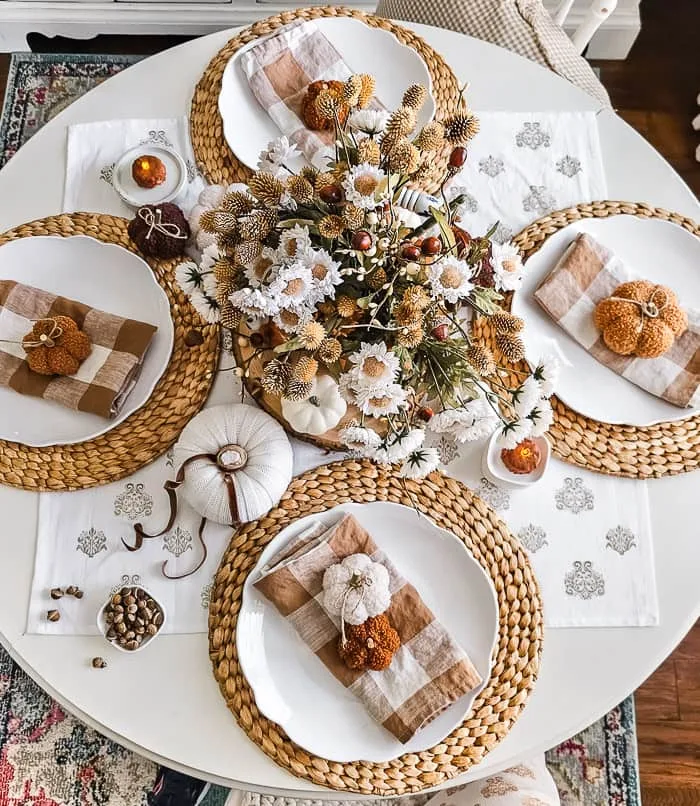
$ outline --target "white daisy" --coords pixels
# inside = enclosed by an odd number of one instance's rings
[[[553,393],[558,379],[561,367],[561,361],[555,356],[549,355],[539,359],[533,373],[534,378],[539,382],[542,396],[546,398],[550,397]]]
[[[217,286],[217,282],[214,274],[210,272],[203,275],[202,280],[202,289],[203,293],[213,299],[216,299]]]
[[[541,387],[538,381],[532,376],[528,376],[525,380],[516,390],[512,391],[513,403],[513,407],[518,417],[526,417],[532,410],[536,404],[542,397]]]
[[[524,269],[519,250],[509,241],[501,244],[492,241],[492,251],[490,262],[494,274],[495,288],[501,291],[510,291],[518,289],[522,282]]]
[[[401,467],[399,472],[402,477],[412,479],[419,479],[424,477],[438,468],[440,461],[439,451],[433,447],[425,447],[412,452],[407,458]]]
[[[367,135],[377,135],[384,131],[389,115],[385,110],[375,109],[363,109],[354,111],[349,115],[348,122],[349,126],[357,132]]]
[[[351,372],[341,373],[338,380],[339,392],[342,398],[348,403],[353,404],[357,404],[357,377]]]
[[[351,372],[358,387],[373,389],[392,383],[396,378],[400,368],[400,359],[382,342],[376,343],[362,343],[359,350],[349,356],[349,360],[354,366]]]
[[[201,285],[202,277],[201,273],[197,265],[192,261],[185,261],[177,266],[175,270],[175,279],[181,289],[187,293]]]
[[[381,443],[380,437],[374,430],[358,425],[352,425],[346,427],[339,432],[340,441],[355,455],[365,457],[372,456]]]
[[[340,273],[340,263],[334,260],[328,252],[322,249],[310,249],[301,259],[302,264],[310,269],[319,297],[313,301],[318,303],[325,297],[335,298],[335,286],[343,282]]]
[[[398,413],[407,402],[407,391],[398,384],[392,383],[378,388],[361,388],[357,390],[357,405],[364,414],[375,417],[380,417]]]
[[[343,185],[347,201],[362,209],[373,209],[386,197],[387,179],[385,172],[379,168],[368,163],[362,163],[349,170],[344,180]]]
[[[312,311],[306,307],[302,306],[283,308],[273,317],[273,321],[286,333],[291,334],[295,333],[312,319]]]
[[[302,257],[311,247],[311,242],[308,228],[300,225],[296,225],[292,227],[284,229],[281,234],[279,246],[277,250],[278,259],[282,262],[293,260]]]
[[[450,255],[430,265],[428,270],[429,280],[432,292],[435,298],[441,297],[451,303],[456,303],[459,299],[468,297],[474,286],[470,281],[471,269],[466,262]]]
[[[553,424],[553,412],[551,404],[548,400],[543,399],[538,402],[528,416],[528,419],[533,423],[530,436],[535,437],[543,436]]]
[[[294,308],[303,305],[313,291],[314,284],[312,275],[310,270],[299,262],[295,262],[289,265],[281,267],[275,279],[269,286],[271,296],[276,300],[279,307],[284,307]]]
[[[425,436],[425,431],[421,428],[415,428],[404,432],[398,436],[393,434],[385,440],[384,448],[385,452],[385,456],[388,463],[393,463],[405,460],[410,454],[420,448],[423,443]]]
[[[204,274],[211,271],[215,262],[219,259],[220,255],[218,245],[215,243],[207,246],[202,252],[199,266],[201,274]]]
[[[197,312],[205,321],[211,324],[218,322],[219,318],[219,310],[216,302],[197,288],[195,288],[188,293],[190,301]]]
[[[265,150],[261,151],[258,159],[257,170],[271,173],[279,178],[284,175],[287,175],[287,171],[284,166],[289,167],[289,163],[294,161],[301,154],[294,144],[291,144],[286,136],[281,136],[269,142]]]
[[[262,253],[253,261],[244,267],[244,273],[249,284],[253,287],[258,287],[264,282],[268,284],[272,282],[276,276],[277,268],[275,264],[276,256],[276,251],[268,247],[264,247]]]
[[[531,435],[533,424],[531,420],[525,418],[510,422],[504,425],[500,431],[497,439],[497,443],[501,448],[510,449],[515,448],[518,444]]]
[[[204,208],[211,209],[219,206],[227,190],[226,186],[217,184],[213,184],[206,187],[201,191],[198,197],[198,205]]]
[[[246,315],[255,318],[262,318],[273,315],[278,312],[278,307],[274,305],[274,301],[259,289],[245,288],[232,293],[229,298],[234,308],[241,311]]]
[[[460,443],[477,440],[489,435],[495,430],[498,422],[498,417],[484,398],[477,398],[460,407],[439,412],[430,419],[428,426],[430,431],[440,434],[448,434]]]

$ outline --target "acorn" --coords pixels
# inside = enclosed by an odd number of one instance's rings
[[[420,408],[417,412],[417,416],[421,421],[427,422],[434,416],[434,412],[432,408],[428,406],[425,406]]]
[[[449,327],[447,323],[441,323],[435,327],[430,331],[430,335],[438,341],[443,342],[447,340],[449,336]]]
[[[372,246],[372,238],[370,233],[365,230],[358,230],[352,235],[351,244],[353,249],[361,251],[369,250]]]
[[[341,202],[343,197],[342,189],[339,185],[331,184],[323,187],[319,190],[318,194],[321,200],[327,204],[337,204]]]
[[[431,236],[423,240],[421,247],[422,254],[426,256],[433,256],[438,254],[442,251],[443,245],[441,239],[436,236]]]
[[[467,160],[467,150],[464,146],[459,146],[454,148],[450,154],[448,165],[453,168],[461,168]]]
[[[421,251],[420,247],[415,244],[408,243],[402,246],[401,253],[401,257],[408,261],[417,261],[421,255]]]

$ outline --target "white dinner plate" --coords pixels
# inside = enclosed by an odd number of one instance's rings
[[[557,262],[578,233],[588,233],[621,258],[629,267],[632,275],[636,278],[667,285],[674,290],[682,304],[687,307],[700,307],[700,239],[676,224],[658,219],[644,219],[627,215],[617,215],[602,219],[588,219],[573,223],[550,236],[543,245],[527,262],[522,287],[514,295],[512,311],[526,321],[523,335],[527,356],[531,361],[546,353],[557,353],[562,360],[562,370],[556,389],[557,396],[573,410],[587,417],[607,423],[645,426],[660,422],[681,420],[699,411],[691,408],[680,408],[652,395],[601,364],[550,318],[533,297],[535,290]]]
[[[183,157],[172,149],[149,143],[134,147],[123,154],[118,161],[114,171],[113,180],[113,187],[122,200],[128,205],[135,208],[148,204],[159,204],[171,201],[181,193],[187,181],[187,169]],[[157,157],[163,162],[166,170],[165,182],[153,188],[144,188],[139,186],[133,178],[132,167],[135,160],[141,155],[149,155]]]
[[[53,402],[20,394],[6,387],[0,387],[0,437],[36,447],[58,444],[69,444],[91,439],[113,428],[144,404],[167,366],[173,346],[174,332],[168,299],[145,260],[115,244],[107,244],[86,236],[58,237],[53,235],[18,239],[0,246],[0,279],[13,280],[73,299],[113,314],[153,324],[158,328],[147,352],[139,379],[118,416],[112,419],[70,409]]]
[[[429,122],[435,114],[431,77],[425,63],[415,50],[403,44],[391,32],[369,26],[358,20],[343,17],[315,19],[315,24],[341,55],[352,72],[372,74],[376,80],[376,96],[389,111],[401,105],[403,93],[413,83],[421,84],[428,89],[429,95],[418,116],[417,129]],[[242,54],[263,40],[256,39],[237,51],[228,62],[223,74],[219,102],[219,110],[223,123],[225,140],[237,158],[251,169],[256,168],[260,151],[266,147],[267,143],[282,134],[252,93],[240,61]]]
[[[245,583],[236,636],[240,665],[253,690],[259,711],[282,727],[289,737],[314,755],[341,762],[363,759],[375,762],[386,762],[405,752],[420,752],[434,746],[463,721],[477,694],[489,678],[493,653],[498,635],[498,603],[491,579],[457,538],[411,508],[384,502],[349,504],[300,519],[280,533],[266,549]],[[370,717],[361,702],[337,680],[303,642],[294,629],[253,586],[261,568],[284,545],[313,521],[336,523],[345,512],[353,514],[406,579],[414,585],[425,602],[468,655],[484,682],[452,705],[404,745]]]

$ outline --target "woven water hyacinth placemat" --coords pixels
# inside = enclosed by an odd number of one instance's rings
[[[271,758],[297,776],[334,790],[372,795],[402,795],[440,784],[476,765],[506,735],[523,708],[538,674],[542,643],[543,621],[539,589],[525,552],[494,512],[461,483],[436,472],[419,483],[405,480],[368,461],[345,460],[311,470],[293,481],[278,506],[264,517],[241,527],[231,540],[218,569],[210,601],[209,644],[214,674],[226,703],[244,732]],[[438,745],[420,754],[407,753],[385,764],[359,761],[340,763],[314,756],[290,740],[280,727],[259,713],[252,691],[239,666],[236,644],[236,627],[245,581],[264,549],[279,532],[299,518],[350,502],[388,501],[416,508],[460,539],[492,579],[499,605],[499,634],[490,677],[462,724]]]
[[[369,26],[389,31],[400,41],[417,52],[423,60],[431,76],[432,84],[431,93],[436,104],[436,119],[443,119],[456,112],[459,98],[459,84],[453,72],[440,55],[415,33],[388,20],[355,9],[326,6],[291,10],[260,21],[246,28],[228,42],[210,62],[195,88],[190,113],[190,129],[193,148],[198,166],[209,182],[220,184],[246,182],[252,172],[234,156],[225,140],[218,102],[222,77],[227,63],[238,50],[253,40],[269,35],[285,25],[302,20],[312,20],[324,17],[348,17],[362,22]],[[447,149],[436,158],[432,174],[425,182],[426,189],[434,189],[443,178],[449,153]]]
[[[587,417],[573,410],[554,396],[552,402],[556,419],[547,434],[557,457],[572,464],[601,473],[625,477],[652,478],[689,472],[700,468],[700,414],[696,414],[679,421],[663,422],[644,427],[604,423]],[[616,215],[627,215],[665,220],[677,224],[700,238],[700,226],[689,218],[644,204],[614,201],[601,201],[581,205],[552,213],[534,222],[513,239],[525,260],[538,251],[549,236],[572,223],[587,218],[604,218]],[[478,327],[483,338],[490,338],[488,325],[481,319]]]
[[[174,279],[174,268],[180,259],[166,261],[144,258],[149,263],[158,282],[168,296],[174,328],[174,344],[169,363],[147,402],[121,423],[102,435],[90,440],[67,445],[32,447],[7,440],[0,440],[0,483],[35,491],[76,490],[114,481],[131,474],[163,453],[175,442],[181,430],[205,403],[215,376],[219,349],[219,328],[202,320]],[[128,236],[126,219],[109,215],[86,213],[75,213],[54,216],[28,223],[0,235],[0,245],[24,237],[86,235],[106,243],[115,244],[141,255]],[[199,333],[194,346],[188,346],[192,330]]]

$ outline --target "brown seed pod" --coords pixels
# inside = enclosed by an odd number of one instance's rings
[[[91,662],[92,667],[98,669],[102,669],[107,667],[107,662],[101,657],[94,657]]]

